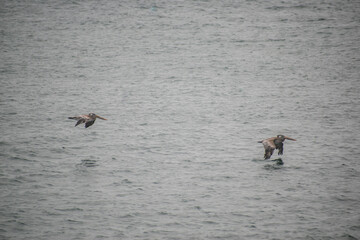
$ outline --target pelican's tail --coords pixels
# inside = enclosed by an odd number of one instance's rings
[[[262,140],[260,141],[258,141],[258,143],[262,143],[264,141]]]

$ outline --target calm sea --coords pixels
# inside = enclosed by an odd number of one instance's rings
[[[56,0],[13,1],[2,0],[0,4],[0,238],[13,240],[82,239],[164,239],[242,239],[349,240],[360,239],[360,2],[355,0],[288,1],[276,0],[209,1],[161,0],[86,1]],[[283,166],[275,163],[276,154],[269,160],[263,160],[264,148],[256,141],[282,134],[298,140],[284,142]],[[91,128],[74,127],[75,122],[66,117],[93,112],[109,120],[97,120]]]

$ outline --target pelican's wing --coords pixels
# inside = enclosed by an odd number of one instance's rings
[[[276,147],[274,141],[275,138],[270,138],[268,139],[262,141],[262,142],[264,146],[265,149],[270,147],[271,148],[275,149]]]
[[[79,115],[79,117],[80,117],[86,120],[86,121],[90,119],[92,119],[87,115]]]
[[[265,151],[264,158],[265,159],[270,159],[271,155],[272,155],[274,150],[276,147],[273,140],[276,138],[270,138],[262,141]]]
[[[68,119],[72,119],[77,120],[77,124],[76,122],[75,127],[79,125],[79,124],[86,123],[90,120],[92,120],[86,115],[80,115],[78,116],[72,117],[68,117]],[[89,124],[91,125],[87,125],[90,126],[94,123]]]
[[[94,124],[95,120],[94,118],[94,120],[86,121],[85,126],[85,128],[87,128]]]
[[[82,118],[80,116],[76,116],[74,117],[68,117],[68,119],[72,119],[79,120]]]
[[[85,119],[81,118],[80,118],[75,125],[75,127],[80,124],[85,123]]]
[[[86,115],[77,115],[79,116],[69,117],[67,118],[69,119],[73,119],[77,120],[84,119],[85,120],[90,118]]]

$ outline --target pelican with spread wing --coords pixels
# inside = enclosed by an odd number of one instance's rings
[[[265,150],[264,159],[270,159],[270,158],[273,153],[275,149],[278,149],[278,155],[282,155],[283,153],[283,143],[286,139],[294,141],[296,141],[295,139],[282,135],[278,135],[275,137],[269,138],[258,142],[263,144]]]
[[[69,117],[69,119],[73,119],[77,120],[77,124],[76,122],[75,127],[80,124],[85,123],[85,128],[87,128],[94,124],[94,123],[97,117],[98,118],[103,120],[107,120],[108,119],[99,116],[93,113],[89,113],[88,115],[81,115],[73,117]]]

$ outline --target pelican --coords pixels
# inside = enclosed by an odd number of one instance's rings
[[[278,155],[282,155],[283,153],[283,143],[286,139],[294,141],[296,141],[295,139],[282,135],[278,135],[275,137],[269,138],[258,142],[263,144],[265,150],[264,159],[270,159],[271,155],[272,155],[274,150],[277,149],[278,149]]]
[[[107,120],[108,119],[99,116],[93,113],[89,113],[88,115],[81,115],[73,117],[68,117],[68,119],[73,119],[77,120],[77,124],[76,122],[75,127],[80,124],[85,123],[85,128],[87,128],[94,124],[94,123],[97,117],[98,118],[103,120]]]

